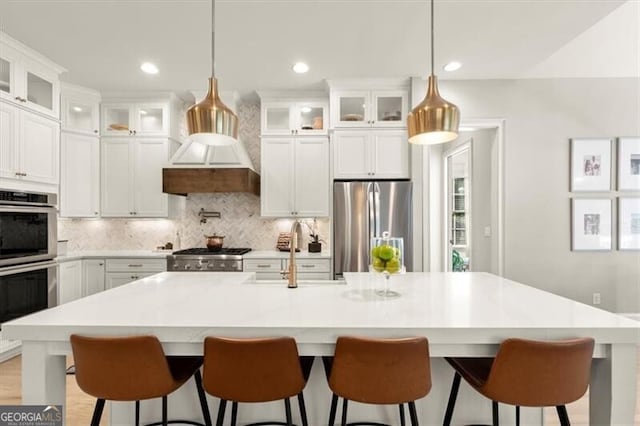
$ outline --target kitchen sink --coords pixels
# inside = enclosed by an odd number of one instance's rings
[[[346,280],[298,280],[298,286],[301,287],[317,286],[338,285],[346,285]],[[280,279],[278,280],[258,280],[254,278],[248,280],[243,282],[243,284],[264,285],[279,285],[285,287],[287,286],[287,280]]]

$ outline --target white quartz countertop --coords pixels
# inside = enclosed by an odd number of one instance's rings
[[[459,343],[494,344],[513,336],[543,339],[563,337],[592,336],[600,343],[639,342],[639,322],[487,273],[409,273],[391,278],[391,286],[402,295],[397,298],[385,298],[375,294],[380,285],[377,275],[366,273],[345,273],[346,284],[315,284],[288,290],[285,284],[268,284],[252,283],[256,276],[252,273],[208,272],[197,273],[165,272],[3,324],[4,338],[39,341],[67,341],[71,333],[98,334],[147,333],[157,335],[162,342],[187,343],[201,342],[206,335],[251,336],[294,335],[301,343],[330,344],[340,335],[353,334],[380,336],[426,335],[432,344],[454,344]]]
[[[172,250],[85,250],[83,251],[77,251],[69,252],[56,258],[58,262],[63,262],[88,258],[88,259],[93,258],[166,258],[166,256],[172,253]]]

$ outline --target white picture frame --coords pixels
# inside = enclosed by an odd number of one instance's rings
[[[640,137],[618,137],[618,160],[617,164],[618,172],[618,191],[640,191]]]
[[[618,250],[640,250],[640,197],[620,197],[618,200]]]
[[[612,157],[612,138],[571,138],[571,192],[592,192],[611,191]]]
[[[610,251],[612,248],[612,199],[577,199],[573,198],[571,205],[571,251]]]

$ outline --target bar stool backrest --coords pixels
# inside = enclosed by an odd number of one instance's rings
[[[392,339],[370,339],[355,337],[338,337],[336,344],[334,359],[329,382],[329,386],[336,395],[349,400],[373,404],[399,404],[417,400],[427,395],[431,388],[431,379],[428,340],[423,337]]]
[[[119,401],[133,401],[159,397],[169,393],[176,387],[161,345],[156,336],[94,337],[72,335],[70,338],[74,359],[77,383],[84,392],[100,399]]]
[[[493,400],[513,405],[534,407],[563,405],[573,402],[584,395],[589,384],[594,342],[593,338],[584,338],[552,342],[533,341],[513,338],[504,341],[501,345],[486,382],[481,387],[482,393]]]
[[[239,339],[207,337],[204,344],[204,358],[203,381],[204,388],[209,394],[225,400],[239,402],[268,402],[292,397],[302,392],[305,382],[302,372],[295,340],[289,337],[250,339]]]

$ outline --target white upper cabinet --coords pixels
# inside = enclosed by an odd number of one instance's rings
[[[62,110],[61,117],[62,121],[61,126],[62,130],[86,134],[88,135],[99,136],[100,128],[99,122],[100,116],[100,106],[101,98],[99,92],[63,83],[61,95],[61,104]]]
[[[330,92],[331,128],[405,128],[408,111],[408,102],[409,84],[408,80],[329,80]]]
[[[100,157],[99,138],[91,135],[69,132],[62,132],[61,139],[60,208],[60,217],[99,217],[100,192]]]
[[[261,104],[261,135],[326,135],[328,131],[329,108],[326,94],[319,92],[304,92],[292,94],[291,92],[260,92]]]
[[[162,192],[162,169],[166,164],[169,152],[168,145],[169,141],[165,138],[104,138],[101,142],[101,211],[103,217],[168,217],[168,196]]]
[[[261,215],[267,217],[325,217],[329,215],[329,152],[328,139],[323,137],[300,136],[302,137],[264,137],[261,142]]]
[[[327,134],[327,129],[328,107],[326,101],[300,101],[296,102],[278,101],[270,101],[262,103],[261,114],[261,121],[262,125],[261,132],[264,135],[302,135]]]
[[[333,156],[334,178],[339,179],[410,179],[410,174],[408,157],[409,149],[406,131],[402,130],[336,130],[333,136]]]
[[[39,189],[28,184],[45,184],[57,187],[58,181],[59,157],[59,123],[34,113],[0,102],[0,177],[12,180],[2,183],[16,189]],[[49,190],[54,188],[45,187]]]
[[[59,75],[66,70],[24,45],[11,38],[4,33],[0,33],[0,98],[56,119],[59,118],[59,111],[60,88]]]
[[[104,103],[102,106],[102,136],[169,136],[169,124],[170,104],[158,102],[156,103]]]

